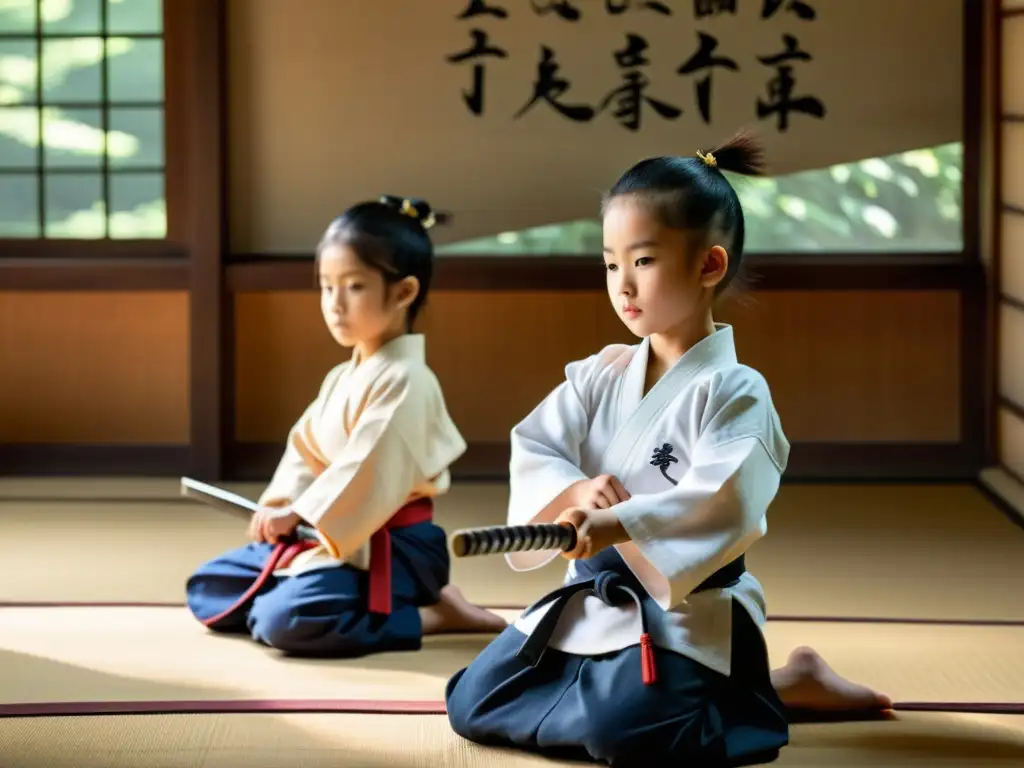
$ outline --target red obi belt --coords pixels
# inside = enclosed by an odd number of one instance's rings
[[[392,562],[391,531],[431,521],[433,517],[433,501],[429,498],[421,498],[409,503],[400,509],[379,529],[370,537],[370,546],[368,611],[375,614],[388,615],[392,612]],[[318,540],[300,539],[280,541],[273,549],[258,577],[240,598],[231,607],[219,614],[202,621],[207,626],[212,626],[246,605],[255,598],[267,580],[276,570],[287,567],[299,554],[319,545]]]

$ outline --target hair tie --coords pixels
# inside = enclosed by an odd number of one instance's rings
[[[711,167],[717,167],[717,161],[713,154],[709,152],[706,154],[698,150],[696,154],[705,164]]]
[[[421,213],[408,198],[402,200],[399,206],[397,198],[386,195],[381,195],[379,199],[380,203],[385,205],[402,214],[417,220],[424,229],[428,230],[437,223],[437,219],[433,211],[429,212],[425,217],[421,217]]]

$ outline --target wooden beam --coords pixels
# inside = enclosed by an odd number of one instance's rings
[[[977,478],[977,470],[971,450],[959,443],[797,443],[793,444],[785,480],[848,481],[873,482],[887,480],[916,481],[935,481],[948,480],[971,481]],[[233,481],[268,481],[281,456],[284,446],[273,443],[233,443],[228,446],[226,465],[226,479]],[[508,481],[509,448],[508,443],[470,443],[466,453],[452,468],[453,479],[460,482],[473,481]]]
[[[1004,115],[1003,83],[1003,18],[1000,12],[1000,0],[988,0],[982,4],[988,23],[985,36],[991,43],[983,48],[991,51],[992,75],[990,86],[992,92],[990,111],[981,121],[984,126],[994,117],[994,127],[990,132],[992,166],[990,178],[985,180],[995,202],[989,205],[986,215],[993,234],[990,244],[992,251],[989,258],[986,299],[987,311],[985,335],[987,356],[984,371],[985,428],[983,464],[990,467],[998,462],[998,411],[1000,336],[999,297],[1001,290],[1003,231],[1003,216],[998,202],[1001,195],[1003,175],[1002,164],[1003,132],[999,117],[1006,123],[1008,116]],[[976,85],[981,90],[985,80]],[[970,87],[965,81],[964,88]]]
[[[865,255],[855,254],[755,255],[748,258],[754,290],[958,290],[968,281],[977,279],[981,272],[981,265],[957,252],[947,254]],[[432,286],[433,291],[605,291],[605,280],[599,256],[488,256],[443,256],[437,258]],[[234,258],[227,266],[226,285],[231,293],[306,290],[316,290],[312,255],[270,255],[250,254]]]
[[[785,476],[786,481],[954,481],[973,480],[977,474],[967,453],[959,444],[939,443],[798,443],[793,444],[790,464]],[[140,475],[176,477],[191,471],[190,449],[184,445],[0,444],[0,475],[63,476],[69,475],[122,476]],[[272,443],[230,443],[226,456],[224,479],[235,481],[267,481],[280,458],[284,446]],[[465,455],[453,468],[453,478],[460,482],[485,481],[508,481],[509,445],[502,443],[471,443]]]
[[[0,444],[0,475],[41,476],[49,477],[62,476],[179,476],[187,471],[190,451],[188,445],[133,445],[129,444],[107,445],[57,444]]]
[[[131,260],[140,258],[167,259],[182,258],[186,253],[184,247],[169,240],[157,239],[128,240],[18,239],[0,239],[0,264],[10,260],[21,260],[38,262],[68,260],[73,259],[80,262]]]
[[[993,343],[988,287],[982,265],[982,188],[983,126],[985,122],[985,3],[977,0],[963,0],[962,65],[962,133],[963,137],[962,228],[964,257],[967,261],[978,265],[979,269],[965,276],[961,289],[959,357],[960,363],[960,439],[979,473],[994,448],[990,373],[996,350]]]
[[[141,258],[85,259],[70,257],[40,259],[18,258],[0,258],[0,291],[180,291],[189,289],[189,269],[187,260],[183,254],[172,258]]]
[[[164,5],[167,43],[168,153],[175,167],[167,183],[175,192],[175,226],[172,234],[188,247],[190,265],[190,473],[198,478],[216,482],[221,476],[223,420],[222,395],[222,350],[224,334],[223,256],[226,250],[226,66],[226,0],[167,0]]]

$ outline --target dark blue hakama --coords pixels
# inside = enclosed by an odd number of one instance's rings
[[[530,638],[511,625],[473,661],[450,680],[446,692],[449,721],[457,734],[480,744],[515,747],[556,757],[604,762],[613,766],[693,766],[742,765],[772,761],[789,741],[785,708],[771,684],[769,660],[761,631],[745,609],[733,600],[731,675],[725,676],[675,652],[659,648],[654,651],[656,680],[648,686],[642,679],[642,647],[638,645],[598,656],[576,655],[545,647],[561,608],[553,606]],[[616,550],[610,548],[593,559],[576,561],[577,575],[572,583],[542,600],[567,599],[572,590],[591,590],[608,603],[631,598],[641,604],[641,614],[662,610],[644,590]],[[730,584],[742,571],[742,560],[737,568],[728,566],[697,589]]]
[[[369,612],[369,572],[346,565],[318,568],[290,576],[271,575],[252,599],[210,627],[213,631],[250,634],[254,640],[294,655],[323,656],[357,656],[386,651],[417,650],[423,642],[419,608],[439,602],[441,589],[448,584],[450,564],[445,531],[430,521],[391,530],[391,564],[392,608],[389,615]],[[273,545],[251,543],[207,562],[190,577],[186,585],[187,605],[200,622],[217,616],[237,602],[259,576],[273,549]]]

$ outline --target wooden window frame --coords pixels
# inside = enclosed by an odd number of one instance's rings
[[[226,241],[225,132],[226,105],[226,0],[164,0],[165,156],[165,183],[168,221],[166,239],[126,240],[0,239],[0,291],[188,291],[190,295],[190,443],[182,450],[158,446],[0,446],[0,463],[6,472],[56,474],[81,471],[106,473],[139,472],[175,473],[185,471],[208,478],[220,477],[225,427],[221,415],[231,411],[222,404],[223,262]]]
[[[167,237],[138,239],[116,238],[0,238],[0,289],[47,288],[53,282],[55,289],[88,290],[95,284],[103,285],[102,278],[97,279],[91,274],[107,270],[114,290],[134,290],[133,283],[141,282],[145,291],[150,284],[159,286],[176,280],[179,287],[186,288],[185,271],[171,267],[175,259],[184,261],[187,249]],[[168,108],[172,103],[177,107],[186,94],[175,92],[177,71],[174,65],[179,60],[167,51],[167,6],[176,4],[176,0],[164,0],[164,31],[159,34],[142,33],[124,35],[140,39],[160,39],[164,45],[165,97],[162,102],[142,105],[123,104],[107,98],[109,74],[104,60],[101,81],[102,99],[96,103],[66,106],[76,108],[95,108],[153,106],[163,109],[166,129]],[[137,173],[137,169],[112,169],[106,154],[98,171],[104,176],[104,197],[107,216],[106,230],[109,231],[110,199],[109,180],[111,173]],[[37,40],[37,57],[43,57],[43,43],[48,40],[97,36],[86,33],[46,34],[37,19],[36,31],[30,34]],[[172,170],[166,159],[177,149],[165,129],[165,162],[159,171],[167,179]],[[42,109],[42,77],[37,75],[37,107]],[[106,39],[122,36],[107,29],[101,34]],[[106,0],[100,0],[101,19],[106,19]],[[42,179],[47,171],[40,165],[34,172]],[[40,124],[40,153],[44,152],[42,128]],[[168,229],[173,218],[172,211],[167,210]],[[42,192],[39,203],[41,217],[44,204]],[[41,12],[41,0],[36,0],[37,14]],[[158,173],[155,168],[139,170],[148,173]],[[82,169],[73,173],[97,172]]]

